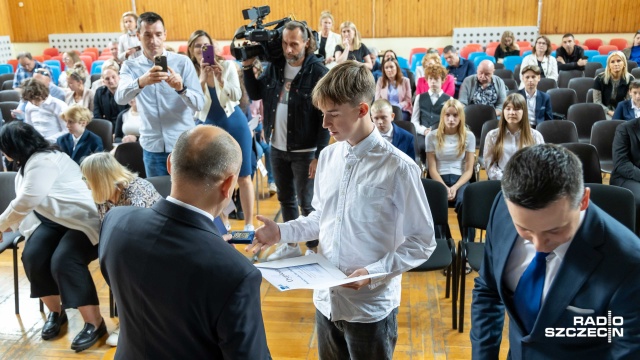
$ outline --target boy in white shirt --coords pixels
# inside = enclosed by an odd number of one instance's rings
[[[312,205],[315,210],[307,216],[280,225],[262,216],[256,217],[265,224],[256,231],[254,243],[246,249],[255,252],[275,244],[319,239],[318,252],[351,277],[369,274],[381,274],[375,277],[327,289],[314,290],[319,359],[353,358],[358,359],[392,359],[397,337],[397,316],[401,290],[401,274],[424,263],[436,247],[432,217],[420,178],[420,170],[413,160],[382,138],[371,119],[369,108],[375,94],[375,83],[371,72],[361,63],[347,61],[336,66],[316,84],[312,96],[313,104],[323,112],[323,125],[337,141],[323,150],[319,158]]]

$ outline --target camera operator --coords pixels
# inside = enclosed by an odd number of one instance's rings
[[[315,55],[316,41],[310,30],[302,22],[290,21],[284,25],[282,36],[282,47],[284,58],[275,59],[259,79],[255,79],[252,68],[255,58],[250,58],[243,61],[244,81],[247,92],[252,100],[263,100],[265,139],[272,144],[271,158],[274,177],[284,222],[299,218],[298,204],[305,216],[312,212],[313,185],[318,158],[321,151],[329,143],[329,132],[322,127],[322,113],[312,105],[311,93],[316,84],[328,71],[323,62],[323,58]],[[267,260],[273,260],[301,255],[301,251],[297,244],[287,244],[277,249]],[[317,248],[318,241],[307,242],[307,248]]]

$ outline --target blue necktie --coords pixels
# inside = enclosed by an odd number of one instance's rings
[[[537,252],[535,256],[521,277],[515,290],[513,298],[516,311],[528,334],[530,333],[540,310],[543,290],[544,286],[546,270],[546,258],[550,253]]]

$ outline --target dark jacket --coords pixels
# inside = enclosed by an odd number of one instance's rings
[[[631,120],[636,118],[635,113],[632,107],[632,100],[629,99],[618,103],[612,118],[614,120]]]
[[[625,182],[629,180],[640,183],[640,117],[623,123],[617,127],[613,141],[612,147],[614,166],[611,176],[610,184],[620,186]]]
[[[572,54],[570,56],[562,46],[556,49],[556,58],[562,58],[565,62],[564,64],[558,63],[558,70],[562,71],[565,70],[583,70],[586,68],[583,66],[578,66],[576,62],[584,57],[584,49],[581,47],[576,45]]]
[[[96,90],[94,100],[94,118],[109,120],[112,124],[115,132],[117,117],[119,113],[129,108],[129,105],[121,105],[117,104],[114,98],[114,94],[112,94],[106,86],[101,86]]]
[[[402,151],[406,154],[412,159],[416,158],[415,154],[414,139],[413,135],[407,131],[392,123],[393,129],[392,145]]]
[[[293,151],[317,147],[315,157],[318,158],[321,150],[329,144],[329,132],[321,126],[323,120],[321,111],[314,107],[311,100],[311,93],[316,84],[329,70],[323,65],[323,59],[312,53],[305,58],[301,70],[291,82],[288,101],[287,138],[287,151]],[[285,81],[284,72],[286,60],[282,58],[272,63],[259,79],[255,79],[252,69],[244,70],[244,81],[247,92],[251,100],[262,100],[264,112],[264,133],[266,141],[269,142],[275,124],[277,108],[281,91]]]
[[[553,114],[552,107],[549,95],[542,91],[538,90],[536,94],[536,104],[535,113],[536,117],[535,121],[537,125],[546,120],[553,120]],[[522,89],[518,91],[526,100],[527,96],[526,91]]]
[[[99,136],[88,130],[85,130],[74,149],[73,140],[73,135],[69,133],[61,136],[57,139],[57,143],[61,150],[69,155],[75,162],[79,164],[83,158],[94,153],[101,152],[103,151],[103,144],[102,140]]]

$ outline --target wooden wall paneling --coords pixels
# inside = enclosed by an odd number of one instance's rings
[[[542,34],[553,34],[576,33],[584,34],[595,33],[632,33],[637,31],[640,25],[637,14],[637,4],[631,0],[615,1],[576,0],[572,1],[560,0],[543,0],[541,30]]]
[[[0,36],[10,36],[11,41],[15,41],[13,37],[13,33],[11,23],[12,23],[10,14],[9,13],[9,8],[7,0],[0,0]]]

